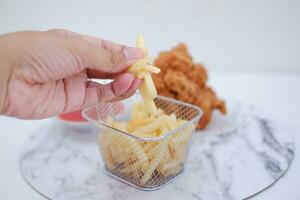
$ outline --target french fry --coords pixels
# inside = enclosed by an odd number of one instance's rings
[[[157,109],[158,113],[159,116],[165,114],[164,112],[165,111],[159,108]]]
[[[177,119],[175,114],[172,114],[168,116],[168,123],[166,125],[168,129],[168,130],[172,130],[176,128],[177,126]]]
[[[173,175],[179,173],[182,169],[182,161],[174,160],[170,161],[169,162],[164,164],[160,169],[159,167],[159,171],[163,174],[167,176],[169,175]]]
[[[166,122],[168,120],[166,116],[162,115],[164,116],[159,116],[156,120],[142,127],[138,128],[133,132],[131,133],[136,135],[143,134],[150,133],[150,134],[156,130],[161,128]]]
[[[115,167],[112,154],[110,149],[108,148],[104,148],[106,149],[102,149],[103,154],[104,158],[103,159],[105,160],[105,164],[108,169],[113,170]]]
[[[139,72],[143,72],[146,73],[144,72],[156,73],[160,73],[161,69],[160,71],[160,68],[147,64],[145,65],[138,66],[138,68],[136,69],[134,69],[137,74],[138,79],[139,78],[141,77],[142,78],[143,78],[143,74],[140,75],[140,77],[139,76]],[[131,71],[133,71],[132,69]]]
[[[188,133],[184,134],[186,133],[181,131],[173,135],[172,135],[169,141],[169,145],[172,156],[172,157],[177,159],[182,160],[185,158],[185,154],[188,146],[188,142],[190,138],[190,134]]]
[[[111,146],[113,157],[114,158],[115,162],[123,164],[123,169],[120,169],[124,171],[124,173],[130,171],[131,167],[130,167],[134,162],[143,163],[147,163],[148,161],[148,157],[144,150],[137,141],[133,140],[135,139],[127,138],[126,138],[122,136],[115,139],[113,144]]]
[[[134,104],[133,105],[131,115],[131,119],[146,118],[148,117],[148,114],[145,109],[142,103],[136,103]]]
[[[114,163],[115,167],[118,167],[118,165],[124,163],[124,162],[127,158],[128,156],[125,152],[120,150],[120,143],[116,141],[115,141],[111,142],[111,143],[109,147],[111,151],[112,159]]]
[[[149,160],[145,161],[137,161],[131,165],[120,170],[121,173],[129,174],[130,173],[140,170],[144,173],[148,167],[149,165]]]
[[[145,152],[148,156],[149,160],[151,160],[153,155],[150,154],[154,151],[152,150],[155,149],[158,144],[159,146],[159,142],[152,141],[150,142],[144,142],[143,147],[143,148],[145,151]]]
[[[148,51],[145,47],[144,37],[140,34],[138,34],[136,43],[136,47],[138,47],[142,49],[143,49],[145,55],[148,55]]]
[[[129,158],[129,154],[126,151],[127,147],[124,143],[118,136],[119,135],[114,135],[112,132],[110,140],[110,144],[109,146],[111,150],[111,153],[113,157],[113,160],[116,166],[119,164],[125,163],[128,158]]]
[[[169,129],[165,126],[164,126],[160,128],[158,136],[162,135],[168,132],[170,129]]]
[[[157,94],[157,92],[153,81],[151,77],[151,74],[148,72],[147,74],[146,72],[143,80],[140,86],[139,90],[141,95],[144,101],[146,99],[150,99],[152,100],[156,98]]]
[[[150,65],[145,65],[147,66],[144,66],[141,68],[152,73],[156,73],[156,74],[161,72],[160,68]]]
[[[178,119],[177,122],[177,126],[181,126],[182,124],[186,122],[186,120]]]
[[[136,47],[140,48],[144,48],[144,44],[145,45],[143,36],[140,34],[138,34],[136,42]]]
[[[157,114],[157,110],[156,106],[153,101],[156,97],[157,96],[157,92],[153,81],[151,75],[151,73],[159,73],[160,69],[151,65],[149,65],[150,61],[150,57],[148,57],[146,53],[146,56],[142,59],[133,64],[128,70],[128,71],[133,73],[139,78],[143,80],[139,88],[142,97],[145,104],[146,109],[150,115],[152,115],[156,116]],[[144,46],[144,40],[143,36],[139,34],[137,38],[136,45],[136,46],[145,50],[145,52],[147,51],[146,50]]]
[[[175,125],[177,121],[177,118],[175,114],[173,113],[169,115],[170,121],[171,119],[174,123]]]
[[[149,99],[145,99],[147,100],[144,100],[144,105],[148,113],[150,113],[150,115],[155,116],[159,115],[158,114],[158,112],[155,104],[153,100]]]
[[[101,148],[100,151],[102,151],[102,155],[105,157],[103,158],[106,162],[105,163],[108,169],[113,170],[114,168],[114,163],[113,158],[110,147],[106,144],[108,144],[107,137],[105,133],[103,133],[99,135],[99,143],[101,144],[100,147]]]
[[[136,72],[136,76],[140,79],[144,79],[144,77],[148,75],[149,71],[151,73],[159,73],[160,71],[160,69],[156,67],[149,65],[145,65],[147,66],[142,66],[139,71]]]
[[[136,73],[140,71],[144,66],[146,66],[149,61],[149,57],[146,56],[145,58],[139,60],[132,65],[128,70],[128,71],[132,73]]]
[[[132,154],[136,157],[136,159],[142,162],[148,161],[148,157],[144,151],[144,150],[140,144],[134,139],[132,138],[127,137],[125,138],[124,139],[124,140],[126,144],[127,148],[129,148],[130,149]]]
[[[135,130],[139,127],[143,126],[153,121],[153,119],[149,118],[137,118],[130,120],[128,124],[128,130],[129,132],[133,132]]]
[[[142,70],[136,73],[136,77],[140,79],[145,79],[143,78],[147,75],[146,74],[150,73],[148,71]]]
[[[168,144],[167,151],[166,149],[165,154],[162,160],[157,168],[158,171],[162,173],[163,173],[162,168],[164,165],[172,161],[173,159],[171,153],[171,148],[170,150],[169,146]]]
[[[188,126],[179,130],[179,132],[173,135],[172,136],[170,140],[170,142],[174,144],[186,141],[188,141],[195,127],[195,125],[193,124],[189,124]]]
[[[170,149],[174,150],[171,152],[173,153],[172,156],[174,159],[177,159],[181,161],[185,158],[185,154],[187,149],[187,144],[183,142],[182,143],[178,143],[174,145],[174,143],[172,147],[170,145]]]
[[[112,123],[112,127],[122,131],[125,132],[127,132],[126,123],[125,122],[121,122],[113,121]]]
[[[166,152],[168,145],[166,140],[165,140],[160,143],[160,144],[155,150],[155,152],[156,156],[152,159],[147,170],[143,176],[142,175],[141,182],[144,184],[150,179],[152,174],[155,170],[159,164],[164,155],[165,151]]]

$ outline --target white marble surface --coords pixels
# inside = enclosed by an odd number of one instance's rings
[[[294,86],[300,85],[300,75],[271,73],[237,72],[211,71],[211,82],[220,94],[222,96],[233,97],[242,102],[255,105],[256,107],[261,108],[273,118],[277,121],[279,121],[287,127],[293,135],[297,150],[300,143],[300,135],[298,134],[300,130],[299,117],[300,119],[300,107],[298,99],[300,98],[300,90]],[[39,127],[49,122],[49,120],[27,121],[4,117],[0,117],[0,125],[1,129],[0,134],[0,199],[23,199],[40,200],[44,198],[29,187],[23,180],[18,170],[18,162],[22,147],[32,133]],[[295,159],[289,171],[277,183],[267,190],[250,199],[259,200],[263,199],[281,200],[283,196],[287,199],[292,200],[298,200],[300,193],[298,186],[300,179],[300,174],[297,172],[300,167],[300,157],[296,150]],[[18,192],[10,192],[13,187]]]
[[[104,174],[102,161],[99,157],[95,141],[95,137],[91,132],[91,128],[81,129],[75,129],[59,124],[55,121],[51,122],[37,130],[29,139],[25,145],[20,161],[20,170],[24,177],[30,185],[42,194],[51,199],[60,200],[93,200],[102,199],[125,200],[154,199],[158,200],[171,199],[178,200],[182,199],[191,200],[238,200],[250,197],[271,185],[286,172],[294,156],[294,143],[289,132],[278,123],[271,121],[269,116],[260,114],[256,111],[249,110],[238,104],[228,103],[228,115],[225,117],[217,113],[213,117],[213,122],[207,130],[193,135],[189,154],[185,168],[185,172],[174,181],[158,191],[146,192],[137,190]]]

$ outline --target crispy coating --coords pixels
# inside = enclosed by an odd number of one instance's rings
[[[169,51],[161,52],[156,60],[155,59],[154,65],[159,67],[162,71],[162,74],[164,74],[166,70],[171,68],[172,70],[184,73],[185,74],[189,73],[193,68],[192,57],[188,54],[186,46],[183,44],[179,44],[178,46],[171,51]]]
[[[199,123],[197,127],[199,129],[204,129],[211,119],[213,109],[217,109],[221,111],[224,115],[226,112],[225,102],[223,100],[219,100],[216,95],[214,91],[209,87],[203,87],[205,88],[200,88],[198,97],[197,98],[194,104],[202,108],[203,112],[203,117],[201,118]]]
[[[176,97],[175,93],[170,90],[166,89],[166,85],[163,79],[163,76],[161,76],[157,74],[152,74],[152,77],[156,87],[157,91],[160,95],[176,99]]]
[[[194,64],[192,70],[189,72],[187,72],[186,76],[193,82],[197,84],[200,87],[204,87],[206,82],[208,79],[208,75],[206,70],[204,66],[205,65],[199,64]]]
[[[226,112],[226,106],[224,101],[219,99],[213,90],[206,83],[208,79],[208,75],[204,65],[200,64],[194,63],[186,45],[180,42],[176,47],[169,51],[165,51],[160,53],[158,57],[154,62],[155,66],[161,68],[161,73],[153,75],[153,79],[156,86],[157,90],[160,95],[170,97],[196,105],[202,108],[203,112],[203,115],[196,129],[204,129],[207,125],[211,119],[213,109],[216,109],[225,114]]]
[[[176,99],[180,99],[181,100],[189,103],[193,103],[195,102],[196,94],[196,84],[192,82],[189,81],[185,75],[181,72],[168,69],[165,74],[163,78],[163,80],[167,89],[168,90],[174,94],[175,94]]]

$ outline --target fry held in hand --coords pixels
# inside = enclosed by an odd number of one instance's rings
[[[133,64],[128,70],[130,72],[135,74],[138,78],[142,79],[143,82],[141,84],[139,88],[140,93],[144,102],[145,102],[145,106],[149,114],[153,116],[157,116],[157,109],[153,100],[157,97],[157,92],[153,81],[151,75],[151,73],[159,73],[160,69],[156,67],[149,64],[151,62],[151,58],[147,55],[147,50],[144,46],[144,40],[143,36],[139,34],[137,38],[136,45],[138,47],[143,49],[145,53],[145,58],[142,59]]]

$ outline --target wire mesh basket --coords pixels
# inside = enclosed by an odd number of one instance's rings
[[[131,110],[133,103],[141,101],[140,95],[136,94],[135,96],[121,102],[105,103],[83,110],[83,115],[87,120],[93,123],[97,136],[100,152],[105,165],[105,169],[108,174],[131,185],[143,190],[154,190],[160,188],[171,181],[183,171],[186,158],[189,146],[190,138],[203,112],[198,107],[168,98],[159,96],[155,100],[156,106],[161,109],[167,114],[175,114],[177,118],[187,121],[175,129],[157,137],[138,137],[127,133],[109,126],[104,123],[109,116],[122,121],[129,121]]]

